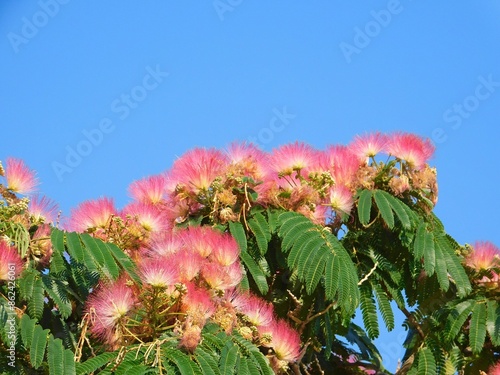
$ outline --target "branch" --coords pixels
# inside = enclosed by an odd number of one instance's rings
[[[369,272],[369,273],[364,276],[363,279],[360,280],[357,285],[359,286],[364,282],[368,280],[368,279],[373,273],[376,269],[378,265],[378,261],[376,261],[373,267]]]

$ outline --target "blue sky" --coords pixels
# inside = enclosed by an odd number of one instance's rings
[[[435,140],[437,151],[431,163],[437,167],[440,196],[436,211],[450,233],[461,243],[490,240],[500,246],[499,160],[500,122],[500,5],[495,1],[444,1],[431,3],[413,0],[354,2],[317,1],[313,2],[222,0],[201,2],[189,1],[103,1],[51,0],[30,1],[2,0],[0,7],[0,106],[1,134],[0,161],[11,155],[23,159],[38,172],[41,192],[58,201],[64,214],[84,200],[105,196],[114,197],[119,207],[128,202],[127,187],[133,180],[168,169],[174,159],[195,146],[223,147],[236,140],[255,140],[265,150],[300,139],[322,149],[326,144],[346,144],[356,135],[372,131],[410,131]],[[388,368],[394,369],[397,358],[393,344],[401,342],[399,329],[377,341],[386,348]]]

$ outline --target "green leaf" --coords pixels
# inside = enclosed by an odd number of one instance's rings
[[[470,323],[469,338],[469,343],[474,354],[479,354],[483,348],[484,343],[486,335],[486,305],[483,303],[477,303],[472,310],[472,314]]]
[[[73,356],[75,354],[69,350],[64,348],[61,339],[54,339],[52,335],[49,335],[47,347],[47,361],[49,368],[49,373],[52,375],[75,375],[75,364]]]
[[[449,288],[449,283],[447,267],[445,256],[442,251],[440,245],[434,245],[435,255],[435,270],[437,277],[441,290],[446,292]]]
[[[434,237],[432,233],[426,233],[425,238],[424,261],[424,269],[426,273],[429,277],[433,275],[435,271],[436,261],[436,255],[434,247]]]
[[[369,223],[372,204],[372,191],[370,190],[364,189],[366,190],[362,190],[359,196],[358,207],[357,206],[358,216],[360,221],[362,225],[366,225]]]
[[[67,318],[71,315],[72,311],[72,307],[71,302],[68,297],[66,289],[69,287],[59,280],[52,278],[51,274],[47,275],[42,275],[41,278],[45,291],[52,300],[56,306],[63,319]]]
[[[372,290],[368,284],[363,284],[360,288],[360,306],[362,314],[363,322],[368,335],[372,339],[379,337],[379,328],[375,300],[373,299]]]
[[[428,233],[424,222],[421,222],[418,227],[417,230],[415,238],[414,243],[413,251],[415,259],[417,260],[421,259],[424,255],[426,247],[426,237]]]
[[[452,247],[448,238],[444,236],[437,236],[436,239],[436,245],[441,249],[445,259],[448,272],[456,285],[457,291],[458,296],[462,298],[468,295],[472,291],[472,287],[469,280],[468,276],[463,267],[459,258],[455,253]]]
[[[169,348],[165,350],[165,357],[167,358],[176,365],[181,375],[203,375],[200,369],[196,364],[190,357],[178,349]]]
[[[392,229],[394,226],[394,217],[392,209],[390,204],[385,194],[380,190],[375,190],[373,195],[378,208],[383,219],[389,228]]]
[[[114,280],[118,278],[120,271],[118,266],[115,260],[111,254],[109,247],[105,243],[98,239],[95,239],[88,234],[86,233],[80,235],[82,240],[85,245],[87,253],[93,258],[94,262],[98,267],[97,267],[101,276],[106,278],[109,280]]]
[[[325,268],[325,294],[328,299],[332,300],[340,287],[340,277],[341,269],[340,258],[336,256],[331,256],[327,258]]]
[[[380,312],[388,331],[392,331],[394,328],[394,315],[388,296],[379,284],[372,284],[377,302],[378,307]]]
[[[92,373],[109,363],[117,357],[118,353],[114,352],[105,352],[97,356],[89,359],[81,363],[77,363],[76,370],[76,375],[87,375]]]
[[[432,352],[428,347],[423,347],[425,348],[420,349],[418,353],[418,375],[436,375],[436,362],[434,356]]]
[[[221,374],[219,370],[217,361],[214,357],[213,352],[211,353],[206,352],[199,344],[194,353],[195,354],[194,359],[202,370],[204,375],[219,375]]]
[[[239,246],[240,251],[246,251],[247,249],[247,240],[245,230],[243,226],[240,222],[231,222],[230,220],[229,225],[230,233],[237,242]]]
[[[74,232],[66,233],[66,238],[68,250],[68,253],[77,261],[84,264],[93,270],[95,270],[95,266],[90,262],[85,262],[88,258],[83,248],[79,234]]]
[[[269,289],[269,288],[265,274],[259,266],[252,257],[252,256],[245,251],[240,251],[240,257],[243,263],[250,273],[255,283],[261,294],[266,295]]]
[[[254,233],[257,244],[262,255],[266,254],[268,248],[268,244],[271,239],[271,234],[269,230],[269,226],[264,216],[260,213],[256,211],[248,220],[248,225],[252,232]]]
[[[314,256],[309,258],[305,265],[306,279],[308,282],[306,285],[306,291],[308,294],[312,294],[316,288],[321,278],[325,272],[325,260],[332,256],[325,252],[321,253],[317,252]]]
[[[141,281],[139,277],[136,272],[136,267],[130,257],[114,244],[108,243],[106,245],[117,262],[121,267],[136,283],[141,284]]]
[[[460,330],[463,326],[469,315],[473,309],[475,304],[475,300],[466,300],[456,305],[449,315],[447,319],[445,330],[445,336],[448,342],[452,342],[458,334]]]
[[[25,347],[28,348],[31,346],[32,341],[36,323],[36,320],[32,319],[27,315],[25,313],[20,320],[21,336],[22,341]]]
[[[32,294],[28,301],[28,309],[32,317],[39,320],[42,316],[44,307],[44,291],[42,279],[36,276],[33,282]]]
[[[238,357],[238,347],[234,345],[231,341],[229,341],[225,346],[221,352],[219,369],[220,369],[221,374],[229,375],[234,373],[235,368]]]
[[[36,325],[33,332],[33,336],[30,347],[30,362],[36,370],[42,363],[44,357],[47,340],[49,331],[48,329],[44,330],[40,325]]]
[[[487,331],[492,342],[496,346],[500,346],[500,306],[497,301],[493,300],[488,300],[487,305],[487,320],[486,325]]]
[[[409,210],[406,204],[401,201],[401,200],[397,198],[385,191],[380,192],[385,196],[394,212],[404,228],[409,229],[411,228],[411,222],[409,214],[414,211]]]
[[[50,272],[56,274],[60,273],[66,269],[66,262],[63,257],[65,251],[64,242],[64,233],[56,228],[53,228],[51,234],[51,240],[53,251],[50,263]]]

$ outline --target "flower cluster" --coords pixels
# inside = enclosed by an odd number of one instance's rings
[[[30,170],[22,160],[11,158],[7,158],[5,169],[0,162],[0,223],[6,223],[0,227],[0,276],[0,280],[6,280],[3,269],[9,263],[16,263],[16,272],[20,273],[26,264],[31,260],[42,267],[49,263],[52,252],[52,246],[50,240],[51,225],[57,220],[58,207],[53,201],[45,196],[34,194],[38,182],[34,171]],[[22,197],[27,194],[31,195]]]
[[[138,263],[140,285],[123,276],[114,282],[102,282],[92,294],[86,305],[92,335],[114,349],[126,344],[152,342],[166,332],[179,341],[179,345],[191,353],[195,350],[201,339],[202,329],[208,321],[216,323],[229,334],[236,330],[259,346],[271,348],[277,369],[283,368],[300,356],[300,336],[287,323],[276,318],[272,305],[260,298],[238,288],[244,273],[239,257],[239,249],[235,240],[229,235],[208,227],[192,227],[171,232],[161,232],[153,236],[147,247],[142,248]]]
[[[412,134],[403,133],[386,134],[376,133],[357,137],[347,146],[330,146],[321,151],[303,143],[286,144],[267,154],[250,143],[234,143],[225,150],[196,148],[189,151],[176,160],[170,170],[132,183],[129,190],[135,202],[118,213],[111,201],[104,198],[95,201],[85,202],[72,212],[67,229],[79,231],[96,231],[108,239],[115,237],[123,240],[124,236],[124,220],[136,220],[135,230],[129,231],[133,238],[140,239],[153,230],[165,229],[160,226],[172,227],[194,216],[208,217],[213,224],[237,221],[254,205],[277,207],[302,213],[315,222],[323,224],[342,221],[353,209],[355,192],[360,188],[388,190],[397,196],[412,195],[429,203],[423,207],[429,209],[437,200],[436,172],[426,164],[434,150],[431,142]],[[375,157],[385,153],[386,162],[377,161]],[[127,249],[135,246],[131,243],[121,243]]]
[[[473,272],[473,278],[476,283],[492,290],[500,291],[500,249],[492,243],[487,241],[478,241],[470,246],[464,260],[465,265]]]

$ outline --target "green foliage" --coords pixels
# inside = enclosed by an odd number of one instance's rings
[[[308,219],[302,215],[294,212],[286,212],[280,215],[278,233],[282,241],[282,250],[288,253],[287,263],[290,268],[297,273],[299,279],[305,284],[307,293],[311,294],[316,288],[320,279],[324,279],[325,295],[328,300],[337,299],[339,305],[346,316],[351,315],[357,307],[359,303],[358,277],[356,268],[347,251],[332,233],[314,224]]]

